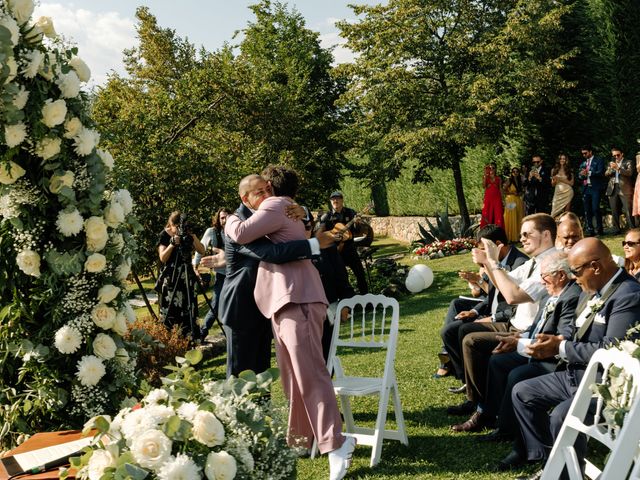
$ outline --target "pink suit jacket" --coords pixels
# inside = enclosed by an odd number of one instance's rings
[[[261,262],[258,271],[254,295],[258,308],[265,317],[272,318],[275,313],[288,303],[321,303],[328,304],[318,271],[309,259],[303,259],[280,264]],[[224,234],[237,243],[246,244],[266,235],[273,243],[279,243],[306,238],[303,222],[290,219],[285,215],[285,207],[292,202],[288,197],[269,197],[263,201],[258,209],[251,217],[244,221],[235,215],[228,216]]]

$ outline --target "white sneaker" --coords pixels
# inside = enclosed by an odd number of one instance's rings
[[[330,470],[330,480],[339,480],[343,479],[347,472],[347,471],[351,464],[352,459],[352,455],[356,445],[356,438],[352,437],[347,437],[341,447],[328,453]]]

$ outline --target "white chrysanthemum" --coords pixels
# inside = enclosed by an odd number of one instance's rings
[[[193,438],[197,441],[209,447],[213,447],[224,443],[225,435],[224,428],[222,424],[213,413],[203,410],[199,410],[194,417],[192,432]]]
[[[98,293],[98,298],[99,302],[107,304],[114,300],[117,297],[121,290],[122,289],[111,284],[108,284],[101,287]]]
[[[74,138],[75,151],[78,155],[85,156],[89,155],[98,144],[100,139],[99,133],[92,129],[84,127],[80,131]]]
[[[29,97],[29,93],[23,85],[18,86],[18,93],[14,96],[12,104],[19,110],[21,110],[25,107]]]
[[[108,151],[100,149],[97,149],[96,152],[101,159],[104,165],[110,170],[112,170],[114,166],[114,159],[113,157]]]
[[[77,362],[77,371],[76,375],[83,386],[91,386],[96,385],[105,374],[106,370],[102,360],[93,355],[85,355]]]
[[[96,252],[101,251],[105,246],[108,239],[107,226],[102,217],[93,216],[85,221],[85,228],[88,251]]]
[[[67,108],[66,103],[62,98],[54,101],[51,99],[47,99],[41,110],[43,123],[51,128],[64,123],[67,112]]]
[[[71,354],[76,352],[80,347],[82,343],[82,338],[78,330],[70,326],[65,325],[58,330],[55,335],[54,346],[63,354]]]
[[[67,237],[76,235],[82,231],[84,220],[82,216],[78,210],[75,208],[70,211],[64,210],[59,212],[56,222],[56,227],[61,234]]]
[[[116,353],[117,347],[113,339],[109,335],[102,333],[98,333],[94,339],[92,343],[93,350],[96,356],[103,359],[108,360],[114,358]]]
[[[65,122],[64,126],[65,130],[64,137],[70,139],[78,135],[79,132],[84,128],[80,120],[76,117],[73,117]]]
[[[154,405],[168,401],[169,396],[168,392],[164,389],[157,388],[151,391],[145,396],[144,400],[146,404],[150,405]]]
[[[51,18],[46,16],[42,16],[38,18],[35,24],[42,32],[45,35],[49,38],[55,38],[57,35]]]
[[[147,414],[154,420],[155,424],[159,426],[164,424],[172,417],[176,415],[175,410],[171,407],[167,405],[154,404],[146,407]]]
[[[131,195],[129,191],[125,189],[121,189],[116,191],[113,195],[113,200],[121,205],[123,209],[125,216],[131,213],[133,209],[133,201]]]
[[[115,466],[115,458],[107,449],[96,449],[92,454],[87,465],[88,476],[89,480],[100,480],[107,468]]]
[[[5,125],[4,131],[5,133],[5,142],[8,147],[12,148],[22,143],[27,137],[27,131],[26,126],[23,122],[19,122],[11,125]]]
[[[55,156],[60,153],[61,147],[61,139],[56,137],[45,137],[36,144],[35,153],[39,156],[45,161]]]
[[[9,30],[11,34],[11,42],[14,46],[18,43],[19,39],[19,27],[15,19],[7,15],[0,18],[0,26],[3,26]]]
[[[126,318],[123,313],[119,312],[116,315],[116,316],[112,330],[120,336],[125,336],[128,331],[128,327]]]
[[[18,267],[26,274],[31,276],[40,277],[40,255],[36,252],[30,249],[26,249],[17,254],[16,260]]]
[[[177,411],[178,416],[183,419],[193,424],[193,419],[194,419],[199,407],[197,403],[191,402],[186,402],[181,404]]]
[[[127,260],[120,264],[116,269],[115,274],[117,279],[121,281],[125,281],[127,278],[131,270],[131,266],[130,261],[128,258]]]
[[[125,216],[123,208],[119,203],[112,201],[107,207],[104,212],[105,223],[110,227],[114,228],[124,222]]]
[[[91,73],[89,68],[83,60],[76,56],[74,56],[69,60],[69,64],[76,72],[81,82],[88,82],[91,77]]]
[[[89,256],[85,262],[84,266],[86,271],[90,273],[98,273],[104,270],[106,266],[106,257],[99,253],[94,253]]]
[[[12,80],[16,78],[18,67],[17,63],[14,57],[12,56],[6,60],[6,64],[9,68],[9,72],[8,76],[6,80],[7,83],[12,81]]]
[[[141,467],[156,470],[160,468],[165,462],[169,460],[171,454],[172,442],[165,434],[158,430],[150,429],[133,438],[131,448],[131,452],[135,460]]]
[[[67,74],[63,73],[58,76],[56,83],[60,89],[63,98],[73,98],[77,97],[80,91],[80,81],[77,75],[74,71],[69,71]]]
[[[30,18],[32,14],[34,9],[34,5],[32,0],[7,0],[9,10],[16,20],[21,25],[27,22]]]
[[[232,480],[235,476],[237,472],[237,464],[235,458],[224,450],[219,452],[210,452],[207,458],[204,471],[208,480]]]
[[[125,365],[130,361],[130,357],[128,351],[124,348],[117,348],[115,358],[118,363]]]
[[[111,329],[115,321],[116,316],[116,312],[113,308],[108,306],[104,304],[97,304],[92,310],[91,315],[92,319],[97,326],[105,330]]]
[[[71,171],[66,171],[61,175],[53,175],[50,180],[49,189],[52,193],[56,194],[60,192],[63,187],[72,187],[75,179],[74,173]]]
[[[158,480],[197,480],[201,479],[200,468],[187,454],[178,454],[175,458],[171,458],[163,464],[157,473]]]
[[[16,163],[12,161],[9,161],[9,166],[8,168],[4,161],[0,161],[0,183],[7,185],[15,183],[17,180],[25,174],[25,170]]]
[[[23,68],[21,72],[25,77],[31,79],[35,77],[40,69],[45,56],[43,54],[39,49],[33,49],[23,56]]]

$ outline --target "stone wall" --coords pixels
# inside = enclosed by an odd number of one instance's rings
[[[411,216],[401,217],[389,216],[387,217],[368,217],[367,220],[373,228],[375,236],[386,236],[402,242],[409,243],[420,238],[418,226],[418,221],[423,227],[429,229],[424,216]],[[451,216],[449,219],[455,231],[460,220],[459,216]],[[436,225],[437,221],[434,217],[427,217],[432,224]],[[472,222],[475,220],[472,216]]]

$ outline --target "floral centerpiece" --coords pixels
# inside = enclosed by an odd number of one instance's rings
[[[95,414],[118,409],[122,400],[135,384],[133,345],[121,339],[135,317],[126,299],[124,282],[129,273],[135,245],[132,235],[137,223],[132,214],[133,202],[127,190],[113,188],[110,184],[110,172],[114,165],[113,156],[99,148],[100,135],[95,129],[89,113],[89,101],[81,86],[91,78],[89,68],[71,47],[58,38],[51,19],[43,17],[35,21],[31,18],[34,7],[32,0],[1,0],[0,5],[0,247],[0,344],[4,357],[0,365],[0,399],[4,407],[0,412],[0,442],[4,446],[15,444],[21,434],[42,430],[78,426]]]
[[[436,241],[428,245],[417,248],[412,252],[417,256],[422,257],[434,258],[443,257],[460,253],[466,253],[476,246],[476,241],[471,238],[455,238],[451,240]]]
[[[202,354],[195,349],[179,359],[173,373],[163,380],[163,387],[149,392],[141,402],[120,411],[114,418],[99,416],[88,422],[84,430],[97,429],[94,446],[86,448],[82,457],[72,458],[71,465],[78,470],[77,479],[108,480],[121,478],[171,480],[196,480],[204,477],[211,480],[250,479],[295,479],[296,451],[287,447],[285,422],[280,423],[269,407],[268,394],[271,385],[278,377],[278,369],[271,369],[256,376],[252,371],[243,372],[240,377],[219,381],[209,381],[192,367],[202,359]],[[68,471],[63,471],[61,477],[66,478]]]

